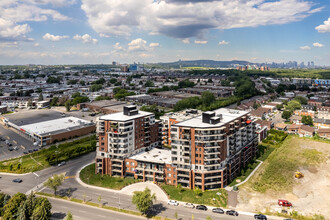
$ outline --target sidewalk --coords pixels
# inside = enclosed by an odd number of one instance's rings
[[[125,187],[120,190],[109,189],[107,188],[90,185],[85,183],[80,179],[79,175],[82,169],[83,169],[91,164],[95,163],[93,162],[82,167],[76,174],[75,178],[78,183],[83,186],[87,188],[89,188],[110,192],[115,193],[119,193],[132,196],[134,191],[143,191],[147,186],[151,191],[151,192],[156,194],[157,200],[165,202],[169,201],[167,196],[159,186],[153,183],[149,182],[145,182],[135,183]]]

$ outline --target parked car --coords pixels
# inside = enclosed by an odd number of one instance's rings
[[[177,201],[173,200],[169,200],[168,203],[168,205],[178,206],[179,204]]]
[[[292,205],[292,203],[287,200],[278,200],[278,205],[280,206],[287,207],[291,207]]]
[[[267,217],[265,215],[261,214],[256,214],[255,216],[254,214],[254,219],[267,220]]]
[[[215,213],[224,214],[224,210],[220,208],[213,208],[212,211],[213,212]]]
[[[58,166],[62,166],[66,164],[65,160],[64,162],[63,160],[62,162],[58,164]]]
[[[196,208],[194,207],[196,206],[191,203],[186,203],[185,202],[184,207],[191,208]]]
[[[6,140],[2,137],[0,137],[0,141],[4,141]]]
[[[237,211],[233,210],[230,210],[226,211],[227,216],[228,215],[237,216],[239,215]]]
[[[198,210],[202,210],[207,211],[207,207],[204,205],[197,205],[196,208]]]
[[[19,149],[18,146],[14,146],[13,148],[14,150],[18,150]]]
[[[11,146],[12,146],[12,142],[11,144],[10,142],[6,145]]]
[[[28,152],[26,151],[24,151],[23,154],[28,154]]]
[[[20,183],[24,180],[18,178],[16,179],[15,179],[11,182]]]
[[[13,151],[15,149],[12,147],[8,147],[9,152],[10,151]]]
[[[32,153],[33,151],[31,148],[29,151],[28,149],[28,153]]]
[[[34,151],[38,151],[40,149],[36,148],[34,149],[32,150]]]

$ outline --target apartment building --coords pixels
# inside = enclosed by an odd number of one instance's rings
[[[97,121],[97,131],[99,135],[99,144],[96,159],[96,173],[130,177],[144,181],[163,182],[167,184],[177,186],[178,184],[191,189],[198,187],[203,190],[218,188],[223,188],[233,180],[250,160],[256,156],[258,139],[257,137],[255,120],[251,120],[248,112],[222,108],[211,112],[205,112],[201,114],[197,110],[170,114],[162,118],[163,122],[168,123],[163,125],[162,129],[167,128],[165,132],[170,138],[167,139],[172,147],[171,150],[154,148],[158,143],[158,125],[153,114],[136,110],[135,106],[126,106],[123,112],[99,117]],[[150,131],[148,136],[140,135],[149,133],[144,131]]]
[[[223,108],[210,112],[205,112],[200,116],[172,125],[171,129],[172,153],[172,166],[176,167],[177,173],[177,183],[192,189],[198,187],[204,190],[224,187],[238,175],[240,171],[256,154],[258,141],[256,133],[256,122],[251,120],[248,112]]]
[[[161,137],[162,135],[162,144],[165,145],[171,145],[171,127],[172,125],[198,116],[202,114],[203,113],[199,110],[191,109],[190,110],[186,110],[178,112],[172,112],[168,113],[163,116],[160,117],[161,122],[162,126]]]
[[[97,132],[99,140],[98,144],[96,160],[97,165],[96,170],[97,173],[124,176],[124,159],[125,159],[140,152],[143,152],[147,149],[151,149],[159,144],[159,127],[158,122],[155,121],[155,117],[153,113],[138,111],[136,105],[124,106],[123,112],[106,115],[98,117],[96,121],[97,127]]]

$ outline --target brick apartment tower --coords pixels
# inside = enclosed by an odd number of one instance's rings
[[[96,159],[96,173],[105,174],[112,176],[114,175],[124,177],[125,175],[124,163],[126,158],[133,155],[146,150],[147,149],[151,149],[159,144],[159,139],[158,135],[159,133],[158,122],[155,122],[155,116],[151,113],[137,110],[136,106],[132,105],[124,107],[122,112],[101,116],[97,118],[97,133],[99,141],[98,143]]]

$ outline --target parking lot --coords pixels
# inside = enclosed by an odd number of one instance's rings
[[[33,144],[33,143],[29,141],[13,131],[13,130],[6,128],[1,124],[0,125],[0,138],[4,139],[4,141],[0,141],[0,160],[4,160],[16,157],[23,155],[23,152],[26,151],[36,148]],[[13,148],[17,146],[17,150],[14,150],[10,151],[9,148]],[[11,146],[5,143],[7,139]]]

